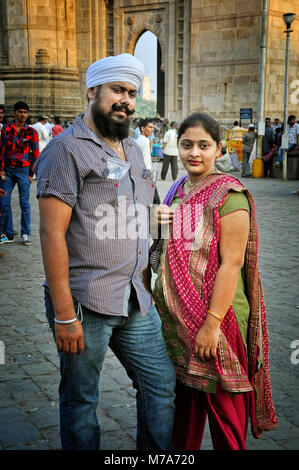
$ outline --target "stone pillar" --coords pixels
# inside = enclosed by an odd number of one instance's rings
[[[22,100],[28,103],[33,121],[40,113],[51,115],[58,115],[63,119],[73,119],[82,108],[82,103],[80,92],[79,72],[77,66],[76,31],[74,0],[15,0],[3,0],[1,4],[1,12],[5,20],[2,24],[3,36],[7,38],[7,46],[4,52],[7,56],[6,60],[2,61],[0,68],[0,78],[4,81],[6,89],[6,102],[8,110],[8,114],[12,115],[12,108],[15,101]]]
[[[284,107],[285,60],[286,40],[286,35],[284,32],[286,29],[282,14],[288,12],[292,12],[296,14],[296,18],[291,27],[293,31],[290,36],[289,67],[289,92],[288,115],[294,114],[298,117],[298,98],[299,78],[298,68],[299,58],[299,4],[297,0],[289,0],[287,3],[287,8],[282,9],[282,2],[279,0],[269,0],[268,50],[266,68],[265,97],[265,116],[269,116],[274,120],[276,116],[283,121]]]

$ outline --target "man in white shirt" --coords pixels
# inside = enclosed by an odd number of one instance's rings
[[[299,126],[296,122],[296,116],[291,114],[288,118],[287,127],[288,143],[288,147],[287,152],[288,152],[294,149],[298,150],[299,148]],[[275,162],[273,166],[281,168],[283,163],[284,151],[282,147],[280,147],[278,151],[278,159],[276,163]]]
[[[40,116],[39,115],[38,120],[35,124],[31,125],[36,131],[38,133],[39,143],[39,153],[41,153],[48,143],[50,139],[49,140],[49,135],[47,130],[45,126],[46,121],[47,123],[47,118],[44,116]]]
[[[163,141],[163,146],[162,150],[164,155],[163,156],[163,162],[161,174],[161,180],[165,180],[168,170],[170,163],[172,176],[174,182],[177,178],[178,172],[178,166],[177,159],[178,155],[177,140],[177,126],[176,122],[172,121],[170,125],[170,129],[165,133]]]
[[[144,159],[145,164],[147,169],[151,170],[152,168],[151,151],[151,147],[149,138],[152,134],[155,128],[153,122],[153,120],[149,118],[145,119],[141,119],[139,125],[140,130],[140,134],[136,140],[136,141],[140,148],[142,152]]]
[[[140,134],[136,140],[136,142],[139,146],[141,150],[143,155],[146,168],[150,170],[154,171],[152,164],[151,153],[151,148],[150,135],[151,137],[155,128],[153,123],[153,119],[149,118],[141,119],[139,123]],[[153,199],[154,204],[160,204],[160,199],[156,186],[155,188],[154,201]]]
[[[46,121],[44,125],[45,126],[48,133],[48,140],[49,142],[52,138],[52,128],[54,125],[54,123],[52,121],[52,116],[51,118],[51,122],[48,117],[49,116],[44,116],[46,119]]]

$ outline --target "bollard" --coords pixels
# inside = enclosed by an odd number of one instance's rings
[[[253,160],[252,167],[252,177],[256,178],[260,178],[263,177],[264,173],[264,163],[262,159],[260,158],[255,158],[257,159]]]

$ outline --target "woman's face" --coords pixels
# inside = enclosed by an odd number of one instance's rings
[[[191,182],[195,181],[199,178],[207,175],[213,171],[215,160],[221,149],[221,142],[219,145],[212,139],[211,135],[206,132],[203,127],[199,126],[194,127],[189,127],[181,136],[179,140],[179,152],[182,163],[187,172]]]

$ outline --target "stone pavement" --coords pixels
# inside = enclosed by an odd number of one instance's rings
[[[0,261],[0,340],[5,344],[5,363],[0,365],[0,449],[18,450],[22,449],[39,450],[60,449],[58,399],[58,385],[59,379],[58,358],[51,333],[45,320],[42,285],[44,278],[39,239],[39,220],[35,190],[36,182],[33,182],[31,191],[32,217],[32,246],[23,247],[18,243],[0,246],[0,250],[7,254]],[[279,421],[279,429],[265,434],[261,440],[254,440],[249,432],[247,449],[284,450],[299,450],[299,402],[298,398],[299,354],[290,345],[296,340],[299,348],[299,287],[298,263],[299,197],[291,194],[299,188],[299,181],[282,182],[276,179],[257,179],[247,178],[246,183],[255,196],[260,237],[260,268],[267,310],[270,341],[270,361],[273,396]],[[100,384],[101,400],[98,410],[102,431],[102,450],[134,450],[136,418],[134,391],[122,367],[110,351],[105,360]],[[17,190],[15,189],[13,199],[15,230],[20,231]],[[168,173],[168,181],[157,183],[160,194],[164,196],[171,183]],[[212,449],[207,426],[202,449]]]

